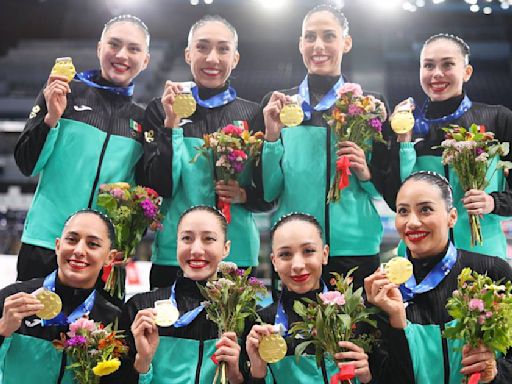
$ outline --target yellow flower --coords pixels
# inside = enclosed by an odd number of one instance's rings
[[[93,368],[93,373],[97,376],[104,376],[109,375],[114,372],[118,370],[121,364],[120,360],[116,358],[113,359],[101,361]]]
[[[110,184],[111,188],[118,188],[124,190],[129,190],[130,188],[130,184],[125,182],[115,182],[117,183],[112,183]]]

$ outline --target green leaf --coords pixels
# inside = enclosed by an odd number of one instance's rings
[[[297,364],[299,361],[300,357],[308,346],[314,342],[311,340],[307,340],[309,341],[305,341],[297,345],[294,352],[296,358]]]

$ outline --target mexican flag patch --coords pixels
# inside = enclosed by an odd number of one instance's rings
[[[134,120],[132,119],[130,119],[130,125],[131,129],[132,129],[137,132],[140,133],[142,132],[142,125]]]

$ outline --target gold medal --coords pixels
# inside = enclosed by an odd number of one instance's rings
[[[400,111],[396,112],[391,120],[391,126],[393,131],[398,134],[403,134],[408,132],[413,129],[415,121],[413,114],[409,111]]]
[[[270,363],[275,363],[279,361],[285,357],[287,351],[287,347],[286,343],[284,339],[281,335],[277,334],[272,334],[263,337],[260,341],[258,349],[260,356],[265,362]]]
[[[61,312],[62,308],[62,302],[60,298],[57,294],[46,289],[42,289],[34,295],[44,306],[44,308],[37,312],[36,316],[43,320],[49,320],[54,318]]]
[[[173,105],[173,109],[177,116],[181,118],[187,118],[191,116],[196,110],[196,101],[191,93],[191,88],[196,85],[192,82],[181,83],[182,89],[181,93],[175,96],[175,100]]]
[[[404,283],[412,276],[413,272],[413,267],[411,262],[407,258],[403,257],[395,257],[384,264],[384,269],[386,273],[389,280],[393,283],[399,285]]]
[[[159,300],[155,302],[155,308],[157,312],[156,319],[155,317],[155,322],[158,326],[163,327],[168,327],[173,325],[178,319],[180,315],[178,309],[172,304],[170,300]]]
[[[51,75],[65,77],[68,83],[75,77],[76,71],[72,61],[71,57],[63,57],[61,58],[57,58],[53,67],[51,71]]]
[[[297,94],[291,97],[292,101],[290,104],[286,104],[282,109],[280,113],[280,119],[281,123],[288,127],[298,126],[304,120],[304,114],[301,106],[302,102],[301,96]]]

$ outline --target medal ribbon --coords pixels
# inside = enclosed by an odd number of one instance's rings
[[[415,295],[427,292],[437,287],[454,266],[457,258],[457,251],[453,244],[450,242],[447,252],[441,261],[434,266],[434,267],[420,284],[417,283],[413,274],[408,281],[401,285],[399,288],[402,294],[404,302],[406,302],[414,298]],[[408,254],[407,258],[411,258]]]
[[[204,100],[200,98],[199,93],[198,87],[194,86],[191,90],[193,96],[197,103],[201,106],[209,109],[219,107],[227,104],[235,100],[237,95],[235,89],[230,86],[224,91],[211,97],[211,98]]]
[[[427,119],[425,116],[426,111],[428,106],[429,100],[427,99],[420,110],[415,109],[413,112],[415,118],[414,133],[422,137],[426,135],[429,131],[430,125],[435,124],[439,124],[446,125],[458,119],[463,115],[471,108],[472,104],[471,100],[465,95],[461,103],[457,109],[451,114],[440,118],[432,119]]]
[[[102,85],[98,84],[93,81],[93,78],[100,76],[100,71],[96,70],[87,71],[76,73],[75,78],[84,83],[92,87],[100,89],[107,90],[116,94],[129,97],[133,95],[134,90],[134,86],[133,82],[127,87],[121,87]]]
[[[204,307],[202,303],[201,305],[187,312],[181,316],[179,318],[173,325],[176,328],[180,328],[190,324],[190,323],[203,311]],[[171,293],[170,300],[173,305],[178,309],[177,303],[175,298],[175,294],[176,280],[171,287]]]
[[[44,320],[41,321],[41,326],[66,325],[70,324],[82,317],[89,314],[91,310],[94,305],[95,300],[96,290],[93,290],[83,303],[80,305],[68,316],[64,315],[61,311],[54,319]],[[48,290],[55,293],[55,283],[57,272],[56,270],[46,277],[43,283],[43,287]]]
[[[306,76],[299,86],[299,93],[303,100],[302,107],[304,114],[304,120],[306,121],[311,119],[312,110],[319,111],[324,111],[330,109],[335,103],[338,97],[338,92],[340,88],[344,85],[344,80],[341,74],[339,79],[327,93],[319,102],[316,106],[312,108],[310,104],[309,90],[308,81],[308,76]]]
[[[285,312],[283,308],[282,301],[282,292],[281,294],[278,303],[274,324],[279,325],[283,331],[287,334],[288,334],[288,325],[289,327],[288,321],[288,317]],[[328,288],[326,284],[322,281],[321,280],[322,288],[322,293],[324,293],[328,292]]]

